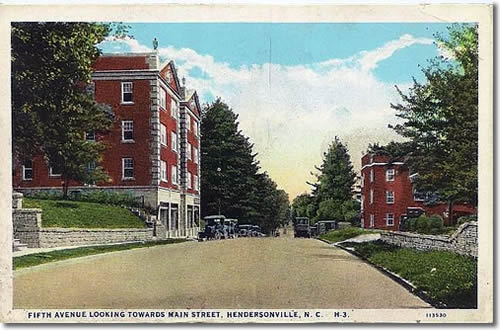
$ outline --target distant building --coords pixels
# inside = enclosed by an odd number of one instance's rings
[[[370,154],[365,154],[361,160],[361,226],[365,228],[374,228],[390,230],[398,230],[401,223],[404,218],[411,215],[416,215],[424,213],[431,215],[437,214],[444,218],[445,224],[449,224],[448,207],[446,203],[440,203],[432,205],[425,205],[423,196],[414,189],[408,167],[406,167],[403,161],[396,161],[390,162],[390,157],[382,155]],[[453,207],[453,217],[456,221],[457,217],[477,213],[476,209],[470,205],[457,203]]]
[[[173,61],[160,68],[158,52],[150,53],[131,53],[102,55],[97,59],[92,76],[92,87],[96,102],[110,105],[115,115],[115,122],[109,134],[101,136],[92,132],[87,132],[87,139],[103,141],[109,146],[103,154],[103,160],[101,165],[110,177],[110,182],[90,186],[74,183],[70,186],[70,190],[102,190],[131,193],[150,207],[157,210],[157,217],[165,228],[167,237],[196,236],[199,226],[200,204],[200,106],[196,92],[186,90],[185,86],[180,85]],[[61,190],[61,179],[57,170],[47,165],[41,156],[18,163],[14,171],[13,184],[15,190],[24,193],[39,191]]]

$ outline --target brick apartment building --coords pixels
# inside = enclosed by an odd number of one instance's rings
[[[156,210],[160,226],[167,237],[196,236],[199,228],[200,201],[200,107],[197,93],[180,85],[173,61],[160,68],[158,52],[146,53],[106,54],[99,57],[94,65],[92,80],[93,93],[97,102],[111,106],[115,115],[115,122],[109,134],[101,136],[89,132],[86,139],[103,141],[109,146],[104,153],[101,165],[110,177],[110,181],[91,186],[76,183],[70,187],[70,191],[101,190],[132,193],[136,197],[143,199],[146,205]],[[45,163],[42,157],[37,156],[16,166],[13,179],[14,190],[21,192],[48,191],[61,190],[60,174]]]
[[[413,188],[412,179],[408,169],[402,161],[396,161],[390,162],[390,157],[382,155],[372,154],[365,154],[361,160],[361,226],[365,228],[374,228],[390,230],[399,230],[400,224],[405,217],[409,215],[415,215],[423,213],[430,215],[436,214],[443,217],[445,224],[449,224],[448,208],[447,204],[443,203],[432,205],[425,205],[423,197]],[[453,218],[455,222],[458,216],[476,214],[476,209],[469,205],[456,203],[453,207]]]

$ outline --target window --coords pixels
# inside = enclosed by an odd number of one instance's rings
[[[374,198],[374,193],[373,189],[370,189],[370,204],[373,204]]]
[[[392,191],[386,191],[386,203],[389,204],[394,204],[394,192]]]
[[[394,217],[393,213],[386,213],[386,225],[389,226],[394,226]]]
[[[186,126],[188,131],[192,130],[191,129],[191,116],[188,114],[186,114]]]
[[[173,184],[177,184],[177,166],[172,166],[171,179]]]
[[[90,162],[88,163],[87,164],[87,173],[92,173],[96,168],[96,163],[94,162]]]
[[[199,178],[196,174],[194,177],[194,189],[197,191],[199,191]]]
[[[188,189],[192,189],[192,176],[191,172],[187,172],[187,187]]]
[[[413,197],[414,201],[425,201],[426,194],[424,193],[420,193],[422,192],[417,191],[417,189],[413,189]]]
[[[93,131],[91,132],[87,132],[86,135],[86,140],[89,141],[95,141],[96,139],[95,132]]]
[[[197,150],[197,148],[193,148],[194,156],[194,163],[198,164],[199,160],[198,148]]]
[[[50,164],[49,162],[49,176],[53,177],[57,177],[61,176],[61,169],[56,165]]]
[[[179,118],[177,117],[178,113],[177,102],[173,99],[171,99],[171,117],[175,118],[175,119]]]
[[[374,173],[373,169],[374,168],[370,169],[370,182],[373,182],[374,180]]]
[[[122,178],[125,179],[133,179],[134,177],[134,163],[133,158],[122,158]]]
[[[121,84],[122,98],[121,102],[124,103],[133,103],[132,93],[133,87],[132,82],[122,82]]]
[[[161,139],[161,144],[167,146],[167,130],[165,125],[161,124],[160,123]]]
[[[127,120],[126,121],[122,121],[122,141],[125,142],[133,142],[133,121]]]
[[[169,181],[167,179],[167,163],[165,161],[161,160],[160,163],[160,180],[165,182]]]
[[[197,136],[198,136],[199,126],[197,125],[199,125],[197,121],[195,119],[194,124],[194,135]]]
[[[395,170],[393,169],[387,169],[386,172],[386,181],[394,181],[395,177]]]
[[[32,180],[33,178],[33,165],[32,160],[26,160],[23,165],[23,180]]]
[[[191,143],[188,142],[187,145],[187,158],[188,160],[192,160],[192,147]]]
[[[374,227],[375,219],[374,215],[372,214],[370,214],[370,228],[373,228]]]
[[[166,99],[167,101],[166,91],[162,88],[160,88],[160,105],[163,110],[166,110]]]
[[[173,151],[177,152],[177,134],[175,132],[171,132],[171,147]]]

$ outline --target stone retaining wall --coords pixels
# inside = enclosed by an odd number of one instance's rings
[[[446,236],[425,235],[406,232],[385,232],[381,233],[381,240],[392,245],[426,251],[429,250],[442,250],[454,252],[460,254],[471,256],[477,258],[478,252],[478,245],[477,222],[468,222],[461,225],[450,237]]]
[[[106,244],[131,241],[144,241],[153,239],[153,228],[135,229],[90,229],[68,228],[41,228],[39,234],[40,234],[39,241],[40,247],[48,247],[71,246],[83,245]]]
[[[76,228],[42,228],[42,209],[28,209],[22,208],[22,199],[23,195],[19,193],[13,193],[13,223],[14,239],[19,239],[20,243],[25,244],[30,248],[39,248],[82,245],[105,244],[133,241],[153,240],[153,228],[96,229]]]

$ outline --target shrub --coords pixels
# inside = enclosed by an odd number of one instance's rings
[[[103,191],[93,191],[91,192],[87,192],[79,196],[77,199],[83,201],[105,204],[123,206],[127,206],[134,207],[139,206],[137,201],[135,197],[130,193],[118,193]]]
[[[422,233],[426,233],[430,231],[430,223],[429,218],[424,215],[422,215],[416,219],[416,223],[415,228],[416,226],[416,231]]]
[[[41,191],[39,192],[32,193],[27,195],[26,197],[29,197],[34,199],[51,200],[59,200],[63,198],[63,196],[61,192],[57,191]]]
[[[466,216],[462,216],[457,219],[457,224],[460,225],[466,222],[475,221],[477,221],[478,220],[477,215],[468,215]]]
[[[444,221],[442,217],[438,215],[433,215],[428,218],[430,228],[433,229],[441,230],[442,229],[444,225]]]

